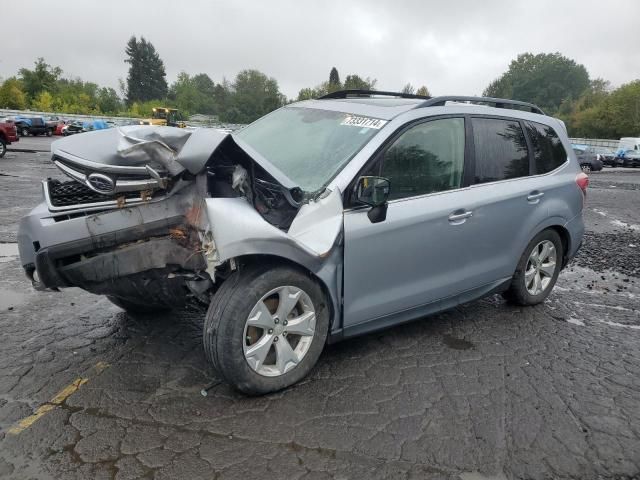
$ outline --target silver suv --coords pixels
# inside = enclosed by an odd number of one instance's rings
[[[467,97],[422,97],[385,92],[345,91],[283,107],[233,134],[209,129],[188,130],[169,127],[133,126],[82,134],[53,143],[52,160],[69,179],[43,181],[44,201],[20,222],[19,243],[22,266],[38,290],[76,286],[106,298],[129,312],[176,309],[193,300],[209,304],[203,334],[205,355],[226,380],[245,393],[258,394],[279,390],[304,378],[316,363],[325,344],[405,322],[498,292],[519,305],[540,304],[550,293],[563,266],[576,254],[583,237],[582,211],[589,179],[580,169],[563,124],[531,104],[503,99]]]

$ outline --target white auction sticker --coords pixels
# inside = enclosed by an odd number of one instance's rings
[[[353,126],[360,127],[376,129],[382,128],[387,122],[386,120],[382,120],[373,118],[359,116],[349,115],[341,123],[341,125]]]

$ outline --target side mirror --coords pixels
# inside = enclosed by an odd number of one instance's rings
[[[355,191],[355,199],[360,203],[374,207],[380,206],[386,203],[388,199],[390,191],[390,182],[387,178],[374,176],[362,176],[358,178]]]
[[[361,203],[373,207],[367,212],[368,217],[372,223],[378,223],[386,220],[387,207],[387,203],[390,192],[390,182],[387,178],[374,176],[362,176],[358,178],[354,194],[355,200]]]

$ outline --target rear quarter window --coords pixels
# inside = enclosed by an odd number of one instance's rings
[[[536,174],[543,174],[554,170],[566,162],[568,157],[560,139],[552,127],[534,122],[526,122],[526,128],[532,144],[536,170]],[[584,152],[576,150],[576,154],[582,155]]]

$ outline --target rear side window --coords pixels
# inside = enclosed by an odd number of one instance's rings
[[[526,122],[526,128],[532,144],[536,168],[536,174],[540,174],[547,173],[554,170],[567,161],[567,154],[558,136],[552,127],[534,122]],[[585,153],[580,150],[579,154]]]
[[[477,184],[521,177],[529,175],[529,156],[526,139],[518,120],[511,120],[480,118],[472,118],[475,152],[475,169],[474,182]]]

